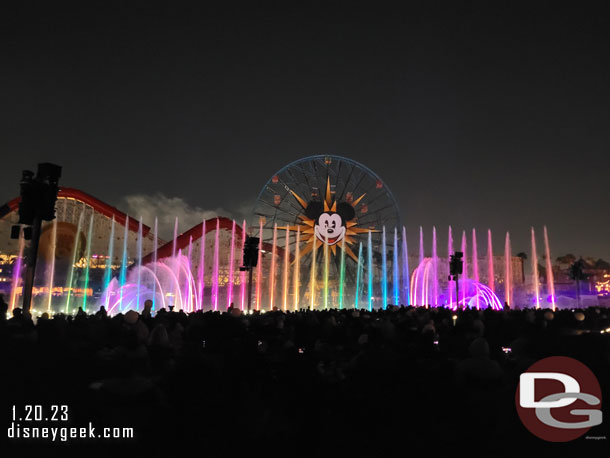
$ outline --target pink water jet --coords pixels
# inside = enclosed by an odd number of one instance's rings
[[[215,243],[214,252],[212,286],[212,300],[213,310],[216,311],[218,310],[219,288],[219,246],[220,220],[218,217],[216,221]]]
[[[475,283],[479,284],[478,256],[477,240],[476,233],[476,229],[472,228],[472,233],[472,276]],[[479,310],[479,301],[480,299],[478,295],[476,297],[476,309]]]
[[[493,257],[492,234],[491,229],[488,229],[488,240],[487,251],[488,273],[488,285],[492,292],[495,292],[494,262]]]
[[[535,232],[533,226],[531,229],[531,253],[532,277],[535,297],[536,309],[540,309],[539,281],[538,266],[538,260],[536,247]]]
[[[552,267],[552,261],[549,242],[548,234],[546,225],[544,227],[544,239],[545,245],[546,263],[547,285],[547,289],[550,296],[553,312],[556,309],[555,296],[554,277]]]
[[[234,219],[233,221],[231,235],[231,239],[229,263],[229,270],[227,298],[227,309],[233,304],[233,299],[234,277],[233,279],[234,271],[234,251],[235,239],[236,223]]]

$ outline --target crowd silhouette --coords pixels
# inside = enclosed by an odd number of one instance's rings
[[[203,456],[277,455],[288,456],[406,456],[410,453],[434,455],[443,448],[504,456],[521,447],[537,447],[543,445],[521,425],[515,410],[514,397],[520,374],[536,361],[550,355],[570,356],[586,364],[597,376],[605,395],[610,377],[610,337],[602,331],[610,327],[609,309],[599,308],[580,310],[467,310],[456,312],[442,308],[388,306],[387,310],[338,310],[250,313],[231,308],[227,313],[153,311],[150,302],[141,313],[130,311],[109,317],[103,308],[92,314],[41,316],[35,320],[15,308],[10,319],[5,319],[7,305],[2,302],[0,333],[2,360],[3,412],[8,412],[12,405],[67,404],[70,410],[69,425],[133,426],[135,438],[103,442],[79,441],[59,445],[65,452],[93,447],[98,451],[114,447],[138,450],[167,446],[178,454],[180,450],[196,450]],[[38,441],[13,440],[9,446],[33,451],[49,446]]]

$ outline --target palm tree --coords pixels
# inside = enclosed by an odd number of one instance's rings
[[[569,273],[570,278],[576,281],[576,291],[578,307],[580,308],[580,281],[587,279],[587,274],[584,273],[585,261],[581,258],[579,259],[570,266]]]

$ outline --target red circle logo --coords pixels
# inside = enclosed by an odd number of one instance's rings
[[[587,366],[576,360],[568,357],[556,356],[543,359],[533,364],[521,375],[515,398],[517,412],[523,424],[531,433],[544,440],[554,442],[567,442],[582,436],[592,427],[601,424],[602,419],[601,404],[601,389],[597,378]]]

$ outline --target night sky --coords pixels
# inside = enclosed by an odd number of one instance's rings
[[[478,228],[481,246],[486,228],[494,230],[496,251],[502,251],[505,230],[511,232],[514,253],[529,250],[530,227],[548,226],[554,257],[567,253],[610,259],[610,9],[571,1],[572,8],[561,8],[557,2],[404,2],[400,9],[377,2],[298,2],[258,3],[201,2],[195,7],[177,1],[153,7],[151,2],[84,2],[78,6],[57,2],[13,2],[0,13],[0,148],[2,160],[1,201],[18,196],[21,170],[47,160],[64,166],[61,184],[83,190],[125,210],[131,197],[152,201],[167,197],[195,208],[236,214],[252,206],[260,189],[277,170],[292,161],[313,154],[336,154],[358,160],[378,173],[395,194],[414,247],[419,225],[429,234],[435,224],[444,254],[447,224],[457,230]]]

